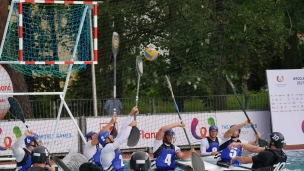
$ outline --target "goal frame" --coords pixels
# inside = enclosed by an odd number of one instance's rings
[[[65,81],[62,92],[24,92],[4,93],[0,93],[0,96],[11,96],[16,95],[20,96],[37,95],[59,95],[61,100],[57,115],[56,122],[49,151],[52,152],[53,147],[55,142],[55,139],[57,132],[63,107],[66,109],[79,134],[79,135],[83,142],[87,142],[81,131],[79,127],[77,122],[74,117],[65,100],[65,97],[67,90],[72,71],[72,66],[75,64],[92,64],[92,79],[93,99],[94,115],[97,116],[97,103],[96,90],[95,69],[94,64],[97,64],[98,58],[98,48],[97,41],[98,43],[97,14],[97,7],[98,3],[89,1],[68,1],[64,0],[60,1],[48,0],[12,0],[10,9],[6,24],[4,31],[3,37],[0,48],[0,64],[9,64],[32,65],[37,65],[41,64],[48,65],[68,65],[69,69],[67,73]],[[82,28],[78,31],[76,39],[76,43],[74,47],[72,56],[70,61],[23,61],[23,40],[22,3],[37,3],[56,4],[54,3],[63,4],[80,4],[86,5],[88,4],[93,6],[93,20],[92,19],[91,9],[86,8],[81,20],[81,27],[83,28],[84,16],[87,9],[90,14],[90,30],[91,48],[90,52],[92,57],[91,61],[73,61],[76,54],[78,41],[79,41]],[[9,25],[9,22],[12,15],[13,7],[13,3],[19,3],[19,28],[18,32],[19,40],[19,61],[1,61],[1,57]],[[94,23],[92,25],[92,20]]]

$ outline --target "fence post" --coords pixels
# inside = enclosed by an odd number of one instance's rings
[[[53,112],[54,118],[58,117],[56,115],[57,112],[56,101],[53,101]]]
[[[155,114],[155,100],[156,99],[152,98],[152,114]]]

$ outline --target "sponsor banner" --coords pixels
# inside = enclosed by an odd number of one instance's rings
[[[201,139],[208,136],[208,130],[211,125],[218,125],[220,134],[226,132],[230,125],[244,122],[246,118],[243,112],[226,112],[222,113],[193,113],[181,114],[182,119],[186,126],[185,128],[189,137],[191,144],[200,144]],[[153,141],[155,138],[156,133],[162,126],[180,121],[177,114],[167,114],[165,115],[140,115],[136,117],[138,123],[137,127],[138,127],[141,133],[139,143],[133,148],[149,147],[153,147]],[[255,122],[254,126],[256,130],[260,132],[263,136],[267,137],[270,132],[270,113],[266,111],[258,111],[254,112],[248,112],[249,117]],[[104,118],[86,118],[87,132],[92,131],[98,132],[102,127],[99,125],[105,125],[110,121],[110,117]],[[172,129],[175,133],[175,145],[188,145],[188,142],[182,128],[178,127]],[[255,139],[253,131],[251,127],[242,128],[242,134],[240,138],[244,140],[250,141]],[[120,128],[127,116],[119,116],[117,120],[118,124],[118,132],[121,132]],[[120,147],[123,149],[130,148],[125,144]]]
[[[292,69],[288,70],[266,70],[269,94],[271,114],[272,128],[273,131],[281,132],[284,135],[286,144],[291,145],[304,144],[304,69]]]
[[[76,128],[74,124],[71,119],[62,119],[59,123],[57,132],[53,148],[51,153],[65,153],[70,151],[68,150],[78,151],[78,133]],[[20,121],[1,121],[0,128],[0,156],[13,155],[11,148],[14,142],[21,136],[22,136],[26,129],[25,125]],[[47,120],[38,120],[34,121],[32,120],[27,121],[27,123],[31,128],[34,132],[38,134],[43,146],[47,147],[50,151],[51,143],[56,123],[56,119],[52,120],[45,119]],[[23,140],[22,147],[25,147]]]
[[[1,93],[12,93],[13,91],[13,85],[11,79],[9,75],[3,67],[4,66],[0,65],[0,120],[2,120],[5,116],[10,107],[10,105],[7,99],[8,97],[12,97],[12,95],[9,96],[1,95]]]

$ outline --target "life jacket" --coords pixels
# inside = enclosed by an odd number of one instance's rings
[[[228,147],[231,143],[236,142],[242,143],[241,142],[240,140],[234,141],[231,139],[222,144],[219,148],[220,151],[222,151],[221,156],[221,162],[219,163],[224,162],[229,162],[230,164],[231,159],[236,156],[241,156],[242,154],[242,148],[239,146],[232,149],[228,149],[230,148]],[[240,162],[237,160],[235,160],[234,163],[231,164],[235,165],[240,165]]]
[[[217,136],[215,141],[211,140],[208,136],[207,139],[209,144],[209,148],[205,151],[208,152],[214,152],[219,151],[219,142]]]
[[[265,149],[265,151],[269,151],[273,153],[276,158],[275,162],[274,162],[272,167],[272,171],[274,170],[278,171],[276,170],[280,170],[285,166],[287,159],[287,155],[282,151],[284,150],[277,150]]]
[[[156,166],[158,170],[174,170],[176,166],[175,165],[175,149],[173,144],[171,144],[168,146],[163,143],[153,154],[156,159]]]
[[[16,171],[25,171],[30,167],[31,167],[32,164],[31,159],[31,152],[30,152],[25,148],[22,149],[25,151],[25,154],[22,161],[16,163]]]
[[[96,153],[95,153],[90,161],[94,161],[92,162],[102,168],[102,163],[101,165],[100,158],[101,148],[98,147],[100,146],[96,146]]]
[[[112,163],[108,169],[104,171],[113,171],[111,170],[118,171],[124,171],[125,166],[123,162],[122,153],[120,150],[116,149],[115,150],[115,156],[113,160],[112,159]]]

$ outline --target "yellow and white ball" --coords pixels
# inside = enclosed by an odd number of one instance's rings
[[[154,48],[148,47],[147,49],[146,47],[144,54],[145,58],[149,61],[153,61],[157,59],[158,53],[158,51]]]

